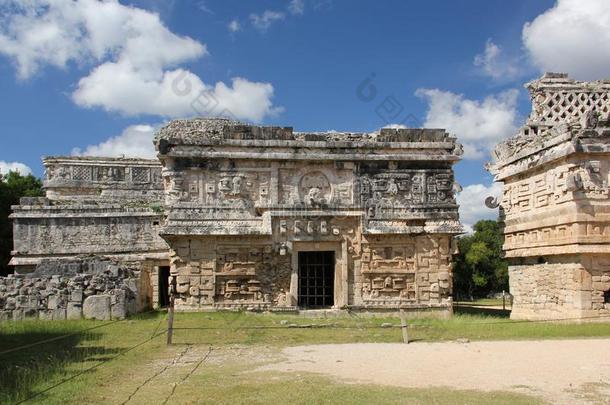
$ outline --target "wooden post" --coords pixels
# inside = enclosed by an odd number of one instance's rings
[[[405,315],[404,309],[400,309],[400,317],[402,334],[404,343],[408,345],[409,341],[407,326],[406,313]]]
[[[169,287],[169,297],[168,318],[167,341],[167,345],[172,345],[173,332],[174,310],[175,295],[176,277],[172,277],[172,281]]]
[[[502,293],[503,309],[504,312],[506,310],[505,301],[505,290],[503,290]]]

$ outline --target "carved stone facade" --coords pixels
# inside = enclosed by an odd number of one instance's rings
[[[251,126],[223,119],[176,120],[161,129],[155,140],[162,166],[167,219],[160,233],[170,247],[171,277],[176,282],[177,308],[185,310],[235,308],[284,310],[317,307],[372,309],[436,309],[451,311],[452,276],[451,272],[452,236],[462,231],[458,218],[452,165],[460,159],[461,146],[443,130],[422,129],[384,129],[379,133],[296,133],[289,128]]]
[[[43,159],[45,170],[44,186],[46,198],[22,198],[19,205],[13,207],[14,252],[11,262],[17,273],[29,273],[44,260],[67,260],[94,255],[127,263],[131,266],[137,265],[146,281],[139,292],[146,294],[148,303],[141,306],[150,306],[156,299],[156,270],[159,266],[168,265],[168,246],[158,234],[164,220],[163,205],[163,187],[161,179],[161,166],[157,160],[128,159],[120,158],[51,157]]]
[[[547,74],[543,78],[527,84],[532,100],[532,112],[527,122],[517,135],[496,147],[494,164],[489,167],[498,181],[504,182],[504,192],[500,204],[503,216],[505,239],[504,250],[510,262],[509,272],[511,293],[515,296],[511,317],[519,319],[560,318],[586,318],[610,314],[610,81],[590,82],[578,82],[570,79],[564,74]]]
[[[288,310],[323,307],[365,309],[388,309],[437,310],[450,314],[452,306],[452,237],[462,231],[458,218],[452,165],[461,158],[461,146],[442,129],[385,129],[378,133],[294,133],[291,128],[257,127],[221,119],[196,119],[170,122],[155,138],[160,160],[66,157],[44,159],[46,198],[23,198],[20,205],[14,207],[14,249],[12,262],[18,273],[28,273],[45,260],[66,261],[93,255],[129,265],[140,273],[139,301],[142,307],[166,305],[168,285],[175,283],[178,310],[251,309]]]

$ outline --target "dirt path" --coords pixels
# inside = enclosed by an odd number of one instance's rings
[[[354,381],[408,387],[423,387],[442,386],[458,389],[513,391],[538,396],[555,403],[565,404],[584,403],[601,403],[610,404],[610,339],[581,339],[577,340],[506,341],[459,343],[363,344],[316,345],[289,347],[283,350],[286,360],[259,368],[263,370],[312,372]]]

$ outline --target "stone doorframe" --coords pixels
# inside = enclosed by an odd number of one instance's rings
[[[334,274],[334,305],[331,307],[337,309],[348,305],[348,280],[347,243],[344,239],[343,241],[319,242],[298,242],[296,241],[292,243],[292,257],[291,268],[292,270],[290,288],[291,302],[298,303],[298,281],[299,283],[298,271],[299,265],[298,260],[299,252],[308,251],[330,251],[334,252],[335,261]]]
[[[150,291],[148,292],[150,303],[151,308],[155,309],[159,309],[159,285],[158,281],[159,275],[159,267],[169,267],[170,263],[169,259],[167,260],[146,260],[143,267],[145,268],[149,275],[149,279]]]

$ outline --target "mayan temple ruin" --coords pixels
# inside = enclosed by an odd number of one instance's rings
[[[138,308],[166,306],[168,285],[175,284],[177,310],[245,309],[254,310],[285,310],[323,308],[436,310],[445,315],[452,312],[452,236],[461,233],[452,165],[459,160],[463,150],[454,137],[439,129],[383,129],[377,133],[296,133],[290,128],[253,126],[222,119],[174,120],[160,130],[155,139],[159,160],[64,157],[45,158],[45,198],[25,198],[14,209],[14,265],[18,273],[27,273],[50,262],[65,262],[95,255],[131,269],[139,276],[136,293]],[[85,301],[107,292],[84,286]],[[49,317],[62,318],[62,307],[53,306]]]
[[[452,256],[455,252],[454,236],[464,232],[458,218],[453,165],[461,159],[462,146],[443,129],[383,129],[375,133],[296,132],[290,127],[261,127],[219,118],[172,121],[158,131],[154,140],[158,160],[92,157],[45,157],[45,198],[22,198],[19,206],[13,207],[14,247],[12,262],[17,274],[0,280],[2,294],[0,319],[34,316],[51,319],[87,317],[106,319],[168,304],[168,290],[173,287],[177,310],[271,310],[326,309],[434,311],[444,315],[452,313]],[[504,251],[509,264],[510,291],[514,298],[511,316],[517,319],[583,319],[610,315],[610,81],[577,82],[562,74],[550,73],[526,85],[532,98],[532,113],[517,135],[497,145],[489,169],[504,186],[503,198],[488,203],[499,207],[505,236]]]
[[[499,204],[504,225],[505,240],[504,251],[509,263],[510,292],[515,296],[511,316],[516,319],[544,319],[591,318],[610,315],[610,108],[610,81],[580,82],[570,79],[564,74],[547,73],[540,79],[527,84],[532,102],[532,111],[527,121],[516,136],[498,145],[494,153],[495,161],[489,168],[497,180],[504,183],[504,192]]]

